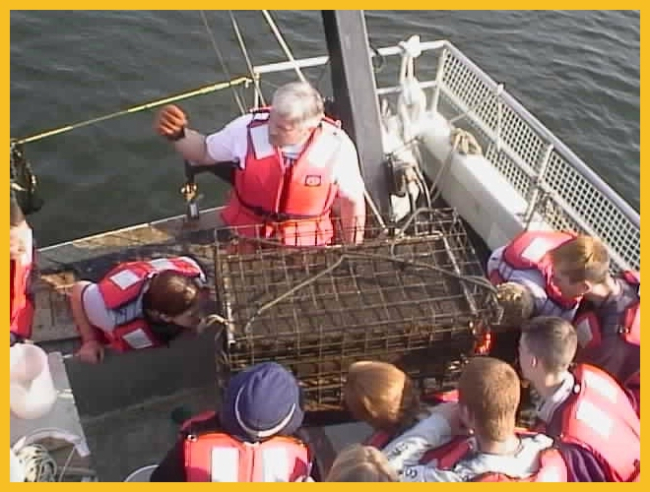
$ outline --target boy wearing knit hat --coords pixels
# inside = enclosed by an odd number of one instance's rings
[[[230,382],[226,390],[220,413],[208,412],[191,419],[182,426],[181,437],[152,474],[150,481],[155,482],[206,482],[284,482],[297,481],[309,475],[312,462],[311,453],[306,444],[294,436],[302,424],[304,416],[298,383],[292,374],[281,365],[270,362],[255,365],[237,374]]]

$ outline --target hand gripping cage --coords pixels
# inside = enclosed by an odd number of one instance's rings
[[[499,315],[493,290],[485,278],[484,271],[458,214],[450,209],[427,210],[409,224],[408,236],[398,229],[387,232],[378,228],[366,227],[364,244],[358,245],[338,245],[329,247],[273,248],[268,240],[239,240],[238,255],[233,253],[233,243],[217,242],[215,246],[215,291],[218,308],[228,322],[218,340],[218,363],[226,374],[239,371],[253,364],[265,361],[276,361],[291,369],[303,387],[307,410],[340,409],[342,387],[349,364],[359,360],[384,360],[401,366],[418,383],[426,382],[427,389],[442,389],[454,385],[465,357],[473,354],[479,331]]]

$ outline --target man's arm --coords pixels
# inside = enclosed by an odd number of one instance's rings
[[[88,319],[83,306],[83,294],[85,289],[93,283],[86,281],[79,281],[74,284],[70,295],[71,311],[78,330],[82,339],[82,343],[85,343],[89,341],[97,341],[95,330]]]
[[[366,213],[365,199],[359,200],[352,200],[341,195],[340,200],[340,206],[341,224],[343,229],[342,233],[343,239],[346,244],[359,244],[363,242],[365,229]]]
[[[102,343],[97,338],[94,326],[90,322],[86,314],[83,302],[83,295],[86,288],[93,283],[85,281],[79,281],[74,284],[70,296],[70,302],[73,318],[82,340],[82,344],[80,349],[77,353],[78,357],[85,362],[92,363],[97,363],[103,361],[104,352],[104,348]]]
[[[443,403],[434,408],[430,416],[424,419],[385,446],[382,451],[393,468],[399,473],[411,465],[416,465],[425,453],[430,449],[436,448],[448,442],[458,433],[460,426],[457,403]]]
[[[244,131],[252,116],[245,115],[235,119],[219,131],[207,136],[195,130],[188,128],[188,118],[180,107],[173,105],[169,105],[162,108],[155,118],[154,127],[157,133],[172,141],[175,148],[183,157],[187,161],[194,166],[207,166],[219,163],[227,163],[240,160],[241,146],[247,144]]]
[[[358,244],[362,242],[364,237],[366,216],[365,185],[360,170],[357,152],[353,142],[345,135],[342,141],[334,174],[334,178],[339,187],[338,196],[341,225],[343,229],[342,234],[344,242],[350,244]]]
[[[184,131],[184,137],[174,141],[173,144],[177,152],[178,152],[182,155],[184,159],[194,166],[202,166],[215,164],[217,161],[210,156],[206,141],[206,136],[192,129],[186,128]]]

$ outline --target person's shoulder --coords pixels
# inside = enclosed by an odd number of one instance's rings
[[[358,159],[358,152],[357,148],[355,144],[351,138],[341,127],[335,130],[337,136],[340,143],[339,152],[339,156],[346,156],[350,158]]]
[[[252,121],[253,117],[253,113],[247,113],[242,115],[238,116],[225,125],[221,132],[226,132],[230,133],[237,132],[244,132],[248,125]],[[219,131],[215,133],[220,133]]]
[[[341,127],[338,127],[334,129],[334,130],[336,134],[344,145],[349,146],[356,148],[356,147],[352,139],[348,133]]]
[[[607,474],[601,462],[593,452],[583,446],[573,443],[559,442],[555,444],[562,457],[567,467],[569,474],[572,478],[572,481],[607,481]]]

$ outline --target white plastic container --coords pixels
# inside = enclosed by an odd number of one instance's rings
[[[10,482],[25,482],[25,473],[23,464],[10,447]]]
[[[16,344],[10,348],[10,409],[18,417],[24,419],[37,419],[47,414],[53,407],[57,398],[57,394],[49,367],[47,353],[42,349],[34,344]]]

